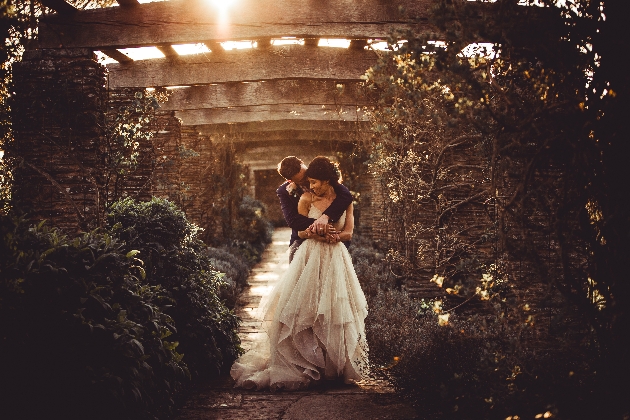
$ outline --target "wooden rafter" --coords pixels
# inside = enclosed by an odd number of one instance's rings
[[[338,132],[345,133],[370,131],[370,123],[363,121],[341,121],[319,120],[272,120],[270,121],[260,121],[241,123],[232,123],[210,124],[198,125],[194,127],[200,132],[207,135],[216,134],[229,134],[268,133],[281,132],[289,130],[293,131],[310,132]]]
[[[39,0],[41,4],[48,8],[55,10],[59,15],[64,17],[72,16],[79,11],[77,9],[63,0]]]
[[[310,142],[329,141],[341,142],[360,141],[366,141],[373,135],[369,130],[361,131],[344,131],[294,130],[290,129],[264,132],[244,133],[228,135],[218,134],[211,125],[196,126],[196,128],[200,134],[212,137],[214,141],[220,142],[222,138],[230,142],[239,141],[253,143],[286,142],[296,146],[298,141],[300,145]],[[291,123],[286,126],[291,128]]]
[[[360,82],[353,82],[339,83],[329,80],[320,80],[299,79],[295,80],[271,80],[262,82],[240,83],[230,83],[187,87],[170,91],[169,100],[161,105],[161,110],[176,110],[239,107],[256,105],[291,104],[315,105],[317,104],[332,107],[338,105],[347,106],[351,105],[360,106],[369,104],[369,100]]]
[[[172,86],[280,79],[324,79],[342,81],[359,81],[366,70],[376,63],[377,57],[373,51],[354,50],[335,48],[315,48],[297,45],[273,46],[267,48],[229,51],[219,54],[212,53],[182,56],[175,62],[165,59],[143,60],[127,64],[114,64],[108,65],[110,72],[110,88],[131,87]]]
[[[164,45],[157,45],[157,48],[164,54],[166,58],[170,59],[174,59],[179,57],[179,55],[172,45],[166,44]]]
[[[101,52],[111,58],[112,58],[122,64],[125,64],[133,62],[134,60],[128,56],[117,50],[112,48],[108,48],[104,49],[101,49]]]
[[[305,38],[347,38],[354,39],[385,38],[395,29],[431,30],[427,22],[428,11],[432,0],[339,0],[322,3],[291,0],[238,0],[228,11],[225,19],[221,21],[219,13],[208,0],[173,0],[140,4],[131,7],[118,7],[84,10],[74,14],[71,21],[54,16],[43,16],[40,22],[40,44],[42,48],[66,48],[85,47],[94,49],[193,43],[208,41],[239,40],[252,40],[290,36]],[[60,0],[44,0],[49,3],[65,3]]]
[[[239,123],[276,120],[296,120],[349,121],[367,121],[367,117],[363,111],[355,106],[342,106],[338,107],[315,105],[281,104],[275,105],[265,105],[224,108],[200,109],[192,110],[176,111],[175,115],[182,120],[182,125],[197,125],[227,123]]]
[[[136,6],[140,4],[138,0],[117,0],[117,2],[120,6],[125,7],[131,7]]]
[[[203,42],[210,51],[216,53],[220,53],[225,51],[222,45],[218,42],[214,41],[210,41],[204,40]]]

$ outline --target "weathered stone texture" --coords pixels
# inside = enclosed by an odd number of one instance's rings
[[[14,93],[12,107],[14,139],[7,149],[7,154],[18,159],[20,166],[15,172],[13,195],[17,206],[25,211],[34,219],[47,219],[56,226],[70,230],[85,229],[97,224],[100,217],[103,198],[98,187],[104,164],[103,135],[102,128],[107,97],[105,86],[105,68],[96,62],[92,52],[86,49],[71,50],[49,50],[27,51],[24,55],[23,61],[14,65]]]
[[[180,167],[182,192],[181,197],[181,206],[191,220],[204,228],[217,229],[213,226],[208,226],[208,218],[212,212],[209,207],[213,207],[211,185],[207,185],[218,165],[216,153],[216,147],[208,136],[201,136],[194,127],[181,127],[181,154]]]

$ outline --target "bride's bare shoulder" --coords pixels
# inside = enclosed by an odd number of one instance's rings
[[[300,214],[307,215],[309,211],[312,201],[313,200],[312,193],[308,192],[306,192],[301,195],[298,205],[298,211]]]
[[[304,192],[300,197],[300,202],[305,202],[310,204],[313,200],[314,196],[312,193],[307,191],[308,192]]]

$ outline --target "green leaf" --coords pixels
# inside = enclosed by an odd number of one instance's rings
[[[126,254],[126,258],[131,258],[140,253],[140,251],[138,250],[131,250]]]

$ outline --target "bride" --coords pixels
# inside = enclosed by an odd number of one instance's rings
[[[306,240],[301,244],[287,270],[266,301],[261,303],[264,327],[268,336],[267,340],[238,359],[231,368],[231,375],[236,382],[235,386],[250,389],[295,390],[307,387],[311,382],[323,379],[341,379],[348,383],[362,379],[367,373],[367,344],[365,340],[364,321],[367,315],[367,304],[353,267],[350,255],[341,241],[350,241],[354,226],[353,207],[351,203],[344,214],[334,226],[335,230],[331,236],[323,237],[309,230],[299,232],[300,237]],[[319,156],[310,163],[306,172],[311,190],[301,196],[298,206],[299,214],[317,219],[335,199],[334,185],[339,182],[340,177],[336,165],[325,157]]]

